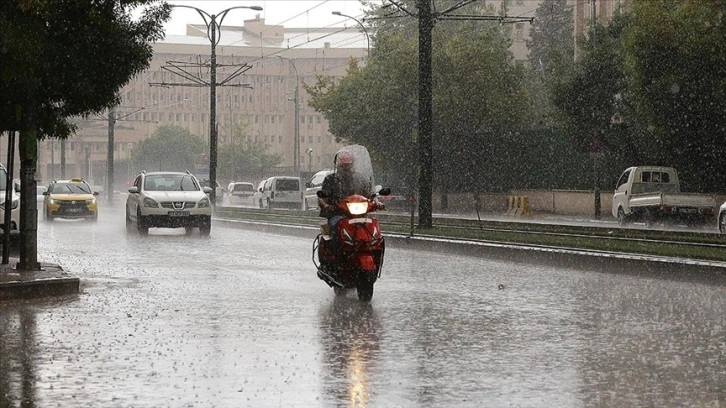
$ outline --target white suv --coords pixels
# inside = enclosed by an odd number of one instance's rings
[[[131,230],[134,222],[139,233],[146,235],[151,227],[176,228],[184,227],[188,233],[197,226],[203,236],[210,235],[212,209],[208,194],[212,194],[212,189],[208,187],[202,187],[194,175],[188,172],[142,172],[136,177],[133,186],[128,189],[129,193],[126,204],[126,222],[127,230]]]

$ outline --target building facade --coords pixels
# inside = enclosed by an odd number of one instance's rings
[[[368,53],[366,35],[357,28],[319,28],[299,29],[268,25],[258,16],[238,26],[227,25],[218,33],[219,43],[216,47],[216,125],[218,147],[230,143],[237,137],[267,145],[268,153],[281,157],[281,164],[269,175],[292,175],[295,170],[302,174],[331,167],[334,154],[341,146],[329,131],[327,121],[317,112],[308,106],[309,96],[303,89],[303,84],[314,84],[318,75],[343,78],[352,57],[364,63]],[[168,36],[162,41],[153,44],[154,56],[149,68],[134,78],[120,90],[121,104],[113,110],[116,121],[113,127],[114,189],[125,190],[126,183],[143,169],[133,169],[129,159],[135,144],[148,137],[160,126],[173,125],[185,128],[209,143],[210,133],[210,63],[211,45],[205,25],[188,25],[186,35]],[[106,186],[109,139],[109,122],[106,115],[78,120],[78,133],[66,141],[50,140],[39,143],[38,179],[41,184],[55,178],[84,177],[100,189]],[[244,130],[241,135],[232,131],[239,126]],[[251,174],[246,176],[260,178],[268,175]],[[300,146],[296,160],[294,145]],[[224,185],[230,180],[217,180]]]
[[[226,83],[216,87],[216,117],[218,146],[222,146],[240,137],[265,144],[269,153],[279,155],[282,161],[269,175],[287,175],[311,172],[331,167],[334,154],[341,146],[330,132],[325,118],[308,106],[309,98],[302,84],[314,84],[318,75],[343,78],[352,57],[364,63],[368,54],[368,40],[360,26],[316,28],[292,28],[266,24],[264,19],[257,16],[237,24],[229,18],[218,34],[219,43],[215,48],[217,59],[217,83]],[[172,35],[153,45],[154,56],[149,69],[135,77],[120,90],[121,103],[115,110],[116,121],[113,128],[114,189],[125,190],[126,183],[140,171],[130,164],[131,151],[138,142],[148,137],[161,125],[180,125],[209,143],[210,135],[210,42],[205,25],[188,25],[185,35]],[[106,187],[110,124],[106,115],[78,120],[79,132],[67,141],[49,140],[40,143],[37,177],[40,183],[63,177],[84,177],[100,188]],[[598,21],[607,22],[617,7],[629,5],[630,0],[568,0],[573,7],[574,37],[587,31],[593,14]],[[515,60],[524,61],[528,55],[526,45],[531,25],[524,22],[512,25],[512,50]],[[511,16],[531,17],[543,0],[502,0],[496,2]],[[269,174],[253,174],[248,181],[255,182]],[[240,123],[245,130],[241,136],[233,131]],[[228,180],[218,180],[224,185]]]

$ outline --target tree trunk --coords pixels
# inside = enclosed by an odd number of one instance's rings
[[[20,223],[19,227],[20,241],[18,270],[30,271],[39,269],[37,258],[37,201],[36,190],[37,182],[35,178],[37,158],[37,132],[32,124],[30,129],[21,131],[18,144],[19,150],[21,192],[20,193]]]

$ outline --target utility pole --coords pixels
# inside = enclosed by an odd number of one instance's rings
[[[193,6],[181,5],[170,5],[174,8],[187,8],[195,10],[204,20],[207,30],[207,37],[211,43],[210,56],[210,79],[208,83],[199,77],[183,70],[183,63],[170,64],[177,70],[175,71],[165,67],[161,67],[185,78],[193,80],[196,84],[174,84],[158,83],[150,85],[166,86],[177,85],[198,86],[202,85],[210,87],[210,124],[209,128],[210,138],[209,142],[210,146],[209,161],[209,185],[213,190],[213,194],[210,195],[212,206],[216,206],[216,188],[217,144],[216,107],[216,87],[219,85],[225,85],[228,81],[237,76],[251,67],[250,65],[244,64],[220,84],[217,83],[216,72],[218,66],[216,62],[216,47],[219,43],[219,38],[216,31],[221,30],[222,23],[229,11],[236,9],[248,9],[260,11],[263,7],[255,6],[237,6],[228,8],[216,14],[210,14],[205,11]],[[245,86],[241,84],[239,86]]]
[[[294,113],[293,158],[293,174],[299,175],[301,166],[300,165],[300,144],[299,111],[299,74],[293,59],[288,58],[278,55],[276,56],[282,60],[287,60],[294,71],[296,80],[294,89],[292,93],[292,97],[287,99],[293,101],[294,105]]]
[[[115,111],[115,107],[110,107],[108,115],[108,137],[107,160],[107,201],[109,205],[113,205],[114,158],[114,129],[116,121]]]
[[[8,137],[8,151],[7,158],[6,181],[6,186],[4,200],[4,208],[7,209],[12,208],[12,195],[14,188],[13,177],[15,142],[15,130],[7,131]],[[11,232],[11,215],[12,211],[4,211],[4,228],[2,256],[2,264],[6,265],[9,264],[10,232]]]
[[[591,154],[593,158],[594,182],[594,220],[601,220],[601,203],[600,180],[600,174],[599,161],[604,153],[604,142],[601,134],[595,134],[591,143]],[[596,0],[591,0],[591,11],[590,34],[590,41],[595,41],[596,11]]]
[[[61,139],[60,154],[60,160],[61,170],[60,168],[61,173],[60,178],[65,180],[66,176],[66,141],[65,139]]]
[[[457,20],[464,21],[473,20],[496,21],[502,24],[520,22],[532,22],[534,18],[453,14],[453,11],[472,3],[477,0],[462,0],[450,7],[442,11],[432,11],[431,0],[416,0],[417,13],[410,12],[399,0],[387,0],[408,16],[418,18],[419,22],[419,73],[418,106],[418,154],[419,166],[418,170],[419,206],[419,228],[426,229],[432,228],[433,162],[432,119],[432,31],[437,20]]]
[[[432,34],[434,23],[430,0],[417,0],[419,15],[419,75],[418,104],[419,180],[419,227],[427,229],[432,228],[433,162],[432,122]]]

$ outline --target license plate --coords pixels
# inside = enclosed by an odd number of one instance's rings
[[[82,209],[78,208],[68,208],[66,211],[69,213],[78,213],[82,212]]]
[[[183,217],[188,216],[190,215],[189,211],[169,211],[168,214],[171,217]]]

